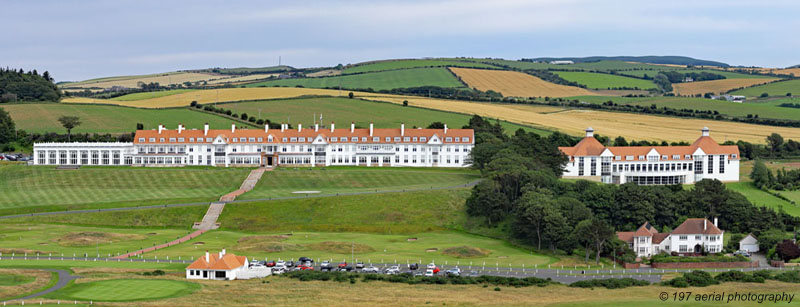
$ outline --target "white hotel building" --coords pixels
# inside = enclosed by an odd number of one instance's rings
[[[715,179],[725,182],[734,182],[739,180],[739,150],[737,145],[720,145],[710,137],[708,128],[703,128],[701,136],[690,146],[624,146],[606,147],[594,138],[592,128],[587,128],[585,137],[573,147],[558,147],[569,159],[563,174],[563,178],[576,178],[600,181],[607,183],[621,184],[632,182],[642,185],[677,184],[690,184],[705,179]]]
[[[210,130],[207,123],[203,130],[187,130],[180,124],[177,130],[167,130],[161,125],[155,130],[138,130],[132,143],[34,143],[34,165],[113,165],[158,166],[209,165],[228,167],[233,166],[321,166],[344,165],[375,166],[446,167],[466,167],[470,165],[469,156],[474,144],[474,131],[470,129],[408,129],[403,125],[398,129],[374,129],[372,123],[368,129],[356,129],[354,123],[347,129],[336,129],[333,123],[329,129],[322,129],[317,125],[307,130],[300,125],[295,129],[289,129],[287,124],[282,124],[280,129],[237,129],[233,124],[230,130]]]

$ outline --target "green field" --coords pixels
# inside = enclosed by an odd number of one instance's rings
[[[697,73],[706,72],[720,75],[724,76],[728,79],[738,79],[761,78],[761,79],[768,78],[773,78],[775,77],[752,74],[748,74],[718,70],[714,69],[681,69],[673,67],[665,67],[665,66],[660,69],[650,70],[629,70],[617,72],[622,75],[639,77],[643,77],[645,74],[652,78],[660,71],[674,71],[682,73]]]
[[[745,117],[749,114],[758,114],[760,118],[766,118],[796,120],[800,120],[800,109],[778,107],[779,102],[774,101],[762,102],[761,101],[740,103],[735,103],[724,101],[701,98],[683,97],[666,97],[662,96],[652,97],[619,97],[597,96],[580,96],[568,98],[591,103],[600,104],[610,100],[618,104],[638,105],[648,107],[655,105],[660,108],[665,107],[676,109],[710,110],[717,111],[722,114],[737,117]]]
[[[337,123],[336,129],[349,129],[351,122],[355,122],[359,128],[366,128],[371,121],[378,128],[399,128],[401,123],[405,123],[407,128],[420,127],[426,127],[431,123],[437,121],[443,122],[451,128],[460,128],[468,124],[471,116],[462,114],[412,107],[405,107],[395,104],[354,99],[322,97],[318,98],[285,99],[223,104],[219,106],[225,109],[229,109],[237,113],[246,113],[251,116],[258,116],[267,117],[274,121],[289,121],[294,125],[299,122],[305,127],[313,127],[313,123],[318,120],[322,113],[324,126],[328,127],[331,122]],[[521,128],[528,131],[533,131],[541,135],[549,135],[551,131],[543,130],[506,122],[500,123],[508,133],[512,133]]]
[[[109,261],[60,260],[56,259],[48,260],[44,257],[39,260],[10,260],[5,258],[0,261],[0,268],[19,268],[42,269],[46,268],[53,269],[91,268],[113,268],[136,269],[151,269],[172,270],[181,271],[185,270],[186,264],[180,263],[158,262],[141,262]]]
[[[787,213],[791,215],[800,217],[800,205],[794,205],[788,202],[757,188],[750,182],[738,182],[734,183],[727,183],[726,187],[731,190],[741,193],[752,203],[759,206],[764,206],[778,210],[781,208]],[[785,192],[780,192],[788,197]]]
[[[181,108],[157,110],[151,109],[143,109],[115,106],[67,104],[7,104],[0,107],[9,112],[17,128],[28,132],[43,133],[49,132],[66,133],[66,131],[58,121],[59,116],[78,116],[82,122],[80,126],[73,129],[71,133],[129,133],[135,131],[137,122],[144,124],[145,129],[154,129],[161,123],[174,130],[181,122],[189,129],[195,128],[202,129],[205,123],[209,123],[212,129],[221,129],[230,128],[231,120],[222,117]]]
[[[188,92],[195,91],[192,89],[178,89],[172,90],[149,92],[134,93],[112,98],[109,100],[118,101],[131,101],[148,99],[161,97],[183,93]]]
[[[558,65],[546,63],[540,63],[517,61],[498,59],[483,59],[471,58],[462,60],[488,64],[506,66],[522,70],[535,69],[547,69],[570,70],[595,70],[600,71],[621,70],[661,70],[680,69],[672,67],[639,63],[634,63],[619,61],[608,61],[588,62],[563,65]]]
[[[246,168],[185,167],[179,168],[94,167],[83,167],[78,170],[57,170],[52,166],[1,165],[0,169],[0,191],[0,208],[15,208],[36,207],[45,210],[75,208],[69,205],[83,205],[122,202],[130,202],[125,206],[136,206],[139,201],[157,200],[166,203],[170,201],[211,201],[238,188],[249,172]]]
[[[479,179],[479,175],[476,171],[468,169],[412,168],[376,168],[354,167],[328,167],[326,168],[304,168],[300,169],[280,168],[274,171],[265,173],[254,189],[238,198],[241,199],[255,199],[284,196],[303,195],[292,193],[296,191],[318,191],[322,194],[330,194],[381,190],[426,189],[434,187],[445,187],[465,184]]]
[[[374,90],[388,90],[398,88],[405,88],[427,86],[435,86],[447,88],[467,88],[452,73],[445,68],[415,68],[408,69],[385,71],[362,74],[315,78],[305,78],[274,80],[247,84],[246,87],[270,87],[274,86],[293,87],[300,86],[308,88],[339,88],[340,86],[344,89],[362,89],[371,88]]]
[[[22,275],[12,274],[6,274],[0,273],[0,286],[13,286],[20,285],[32,282],[36,279],[34,277]]]
[[[655,84],[650,81],[639,79],[615,75],[601,73],[581,72],[567,72],[555,71],[554,73],[567,80],[579,83],[592,89],[603,89],[622,88],[622,87],[643,89],[643,90],[655,88]]]
[[[74,283],[47,295],[47,298],[77,300],[104,301],[116,302],[129,301],[152,300],[184,296],[192,293],[202,288],[199,284],[188,282],[172,280],[156,279],[112,279],[82,283]]]
[[[73,225],[45,224],[32,224],[24,223],[20,220],[5,220],[3,225],[0,225],[0,250],[5,255],[15,254],[20,255],[62,256],[69,257],[76,256],[101,257],[114,256],[174,240],[191,232],[189,228],[193,222],[185,223],[182,230],[175,229],[155,228],[151,229],[143,228],[136,228],[126,224],[106,222],[110,227],[92,227]],[[56,222],[46,219],[40,219],[49,223]],[[127,228],[115,228],[124,226]]]
[[[794,79],[796,80],[791,80],[775,82],[768,84],[756,86],[735,91],[730,94],[735,95],[741,95],[749,97],[759,97],[763,93],[767,93],[771,96],[785,97],[787,93],[791,93],[796,96],[800,96],[800,79]]]
[[[454,59],[409,59],[407,60],[393,60],[363,63],[354,65],[343,70],[341,74],[349,74],[380,71],[403,69],[429,67],[455,67],[478,68],[497,68],[496,66]]]

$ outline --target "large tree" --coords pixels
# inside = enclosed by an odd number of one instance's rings
[[[79,117],[75,116],[61,116],[58,120],[67,131],[68,135],[68,142],[72,141],[71,140],[71,130],[81,124]]]
[[[753,183],[757,188],[762,189],[768,188],[772,182],[770,180],[771,174],[769,170],[766,166],[764,162],[760,160],[756,160],[750,175],[750,177],[753,181]]]
[[[592,220],[588,219],[582,221],[577,224],[573,230],[572,234],[572,238],[584,248],[585,252],[585,258],[584,262],[588,262],[591,248],[595,244],[594,239],[587,235],[587,234],[592,231]]]
[[[2,108],[0,108],[0,144],[6,144],[14,141],[16,137],[15,124],[10,116],[11,115]]]
[[[471,196],[466,201],[466,207],[468,215],[477,216],[483,216],[491,227],[506,217],[510,210],[510,204],[508,198],[500,190],[496,182],[492,180],[483,180],[473,187]]]
[[[522,236],[527,238],[532,241],[535,239],[537,249],[541,251],[541,245],[546,225],[548,221],[547,217],[553,210],[557,211],[549,195],[536,192],[526,192],[518,202],[518,207],[517,218],[515,227],[517,232]]]
[[[613,228],[604,222],[598,219],[592,219],[588,228],[589,231],[585,234],[593,241],[595,245],[596,255],[595,259],[597,264],[599,264],[601,252],[605,243],[613,238],[614,232]]]

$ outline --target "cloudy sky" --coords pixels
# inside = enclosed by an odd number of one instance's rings
[[[611,55],[682,55],[746,66],[781,67],[800,64],[800,17],[800,1],[680,0],[665,1],[503,0],[392,1],[150,1],[146,0],[84,1],[24,1],[0,0],[0,65],[26,69],[49,70],[58,81],[78,80],[104,76],[139,74],[209,67],[271,66],[277,64],[280,55],[283,63],[297,67],[330,66],[378,59],[457,56],[506,58]]]

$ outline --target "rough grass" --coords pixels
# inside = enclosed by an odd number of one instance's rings
[[[769,84],[752,87],[732,92],[733,95],[741,95],[749,97],[759,97],[763,93],[767,93],[771,96],[784,96],[788,93],[791,93],[795,96],[800,96],[800,80],[789,80],[785,81],[775,82]]]
[[[128,301],[153,300],[184,296],[192,293],[202,288],[199,284],[183,281],[160,279],[112,279],[87,282],[83,283],[77,282],[45,296],[50,298],[80,300],[103,301],[117,302]]]
[[[193,206],[169,208],[142,209],[126,211],[98,212],[93,212],[77,214],[65,214],[46,216],[24,217],[9,220],[9,222],[20,223],[44,223],[67,224],[90,226],[104,226],[125,225],[129,227],[162,227],[183,229],[187,229],[195,222],[201,221],[208,208],[207,204],[198,206]],[[110,207],[114,207],[113,203]]]
[[[724,93],[732,89],[743,87],[748,87],[773,81],[779,79],[749,78],[743,78],[741,79],[727,79],[681,83],[673,84],[673,92],[678,95],[692,95],[709,93],[713,93],[717,94]]]
[[[0,269],[0,300],[4,300],[22,296],[35,292],[43,288],[49,284],[52,278],[52,274],[49,272],[41,270],[29,269],[21,269],[16,268],[12,269]]]
[[[602,73],[580,72],[570,72],[555,71],[552,72],[569,81],[573,81],[593,89],[601,89],[620,88],[625,87],[629,88],[650,89],[657,87],[652,81]]]
[[[457,247],[451,247],[443,250],[442,254],[458,258],[471,258],[484,257],[488,255],[490,251],[484,249],[468,246],[459,246]]]
[[[29,283],[35,280],[36,278],[32,276],[21,275],[17,274],[5,273],[0,269],[0,286],[4,287],[20,285],[24,284]]]
[[[254,235],[252,236],[248,236],[242,237],[237,240],[237,244],[232,248],[235,250],[249,252],[263,252],[274,253],[303,250],[303,246],[296,244],[292,244],[281,242],[290,236],[286,235]]]
[[[253,83],[247,85],[247,87],[268,87],[277,86],[292,87],[299,86],[313,88],[337,88],[340,86],[345,89],[362,89],[371,88],[375,90],[388,90],[398,88],[406,88],[426,86],[436,86],[446,88],[456,88],[465,87],[445,68],[412,68],[406,69],[375,72],[361,74],[314,78],[302,78],[275,80]]]
[[[237,199],[256,199],[283,196],[298,196],[294,191],[320,191],[320,194],[332,194],[365,191],[397,191],[413,189],[429,189],[433,187],[445,187],[465,184],[479,179],[478,173],[468,169],[407,168],[376,168],[354,167],[329,167],[325,168],[301,168],[297,169],[285,168],[279,168],[274,171],[265,173],[253,190],[243,195]]]
[[[563,97],[583,95],[594,95],[590,91],[581,88],[561,85],[548,82],[528,74],[512,71],[490,70],[462,68],[456,68],[454,67],[449,69],[461,78],[461,80],[471,87],[483,91],[491,90],[500,93],[504,96],[529,97]]]
[[[106,243],[112,241],[142,240],[147,238],[147,235],[137,234],[109,233],[110,232],[96,232],[90,231],[88,232],[77,232],[67,233],[54,239],[60,246],[71,246],[75,247],[84,246],[89,246],[101,243]]]
[[[324,252],[339,254],[345,254],[352,251],[360,254],[365,253],[373,252],[376,250],[374,248],[368,245],[359,243],[348,242],[324,241],[322,242],[313,243],[308,245],[308,248],[319,251]]]
[[[204,123],[209,123],[212,129],[221,129],[230,128],[231,120],[219,116],[183,109],[152,110],[99,105],[54,104],[13,104],[3,105],[2,108],[9,112],[16,125],[17,129],[38,133],[55,132],[65,135],[66,131],[58,121],[59,117],[64,115],[77,116],[81,119],[82,124],[73,129],[71,133],[107,133],[118,134],[135,132],[137,123],[142,123],[145,129],[154,129],[161,123],[172,129],[176,129],[178,124],[182,123],[189,129],[195,128],[202,129]]]
[[[274,120],[292,119],[292,124],[302,123],[304,127],[312,127],[315,122],[319,123],[319,115],[323,115],[323,127],[328,128],[331,122],[336,123],[336,129],[348,129],[351,122],[355,122],[358,127],[368,127],[370,122],[374,124],[376,128],[399,128],[403,122],[407,128],[420,127],[427,127],[430,123],[438,121],[446,124],[451,128],[461,128],[469,123],[470,115],[411,107],[403,107],[396,104],[344,98],[322,97],[318,98],[308,98],[260,101],[235,103],[220,105],[223,109],[230,109],[237,114],[246,113],[251,116],[260,116]],[[550,131],[504,122],[500,123],[508,133],[512,133],[519,129],[536,132],[541,135],[550,135]]]
[[[404,60],[392,60],[360,63],[342,70],[342,74],[349,74],[380,71],[426,67],[458,67],[481,68],[496,68],[496,66],[479,63],[458,60],[436,59],[408,59]]]
[[[6,179],[0,182],[0,208],[20,208],[38,206],[100,203],[128,201],[160,200],[165,201],[172,199],[201,198],[212,200],[224,194],[237,189],[249,172],[247,168],[196,168],[192,167],[172,168],[98,167],[83,167],[78,170],[57,170],[51,166],[3,165],[0,169],[0,178]]]

